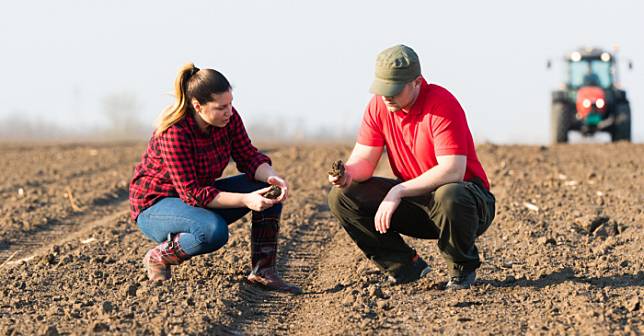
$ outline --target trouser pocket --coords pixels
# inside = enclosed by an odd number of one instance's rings
[[[476,234],[478,237],[487,230],[493,221],[495,214],[495,198],[483,185],[482,181],[476,179],[472,181],[465,182],[466,187],[473,195],[476,201],[479,219],[478,228]]]

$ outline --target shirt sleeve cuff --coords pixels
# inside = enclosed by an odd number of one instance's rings
[[[220,192],[219,190],[214,187],[210,186],[207,187],[204,187],[203,191],[202,189],[202,197],[200,197],[200,201],[198,205],[203,208],[207,208],[208,206],[213,200]]]
[[[360,138],[357,139],[357,143],[367,146],[375,147],[379,147],[384,146],[384,141],[380,140],[382,139],[377,139],[360,137]]]
[[[467,150],[459,147],[445,147],[443,148],[439,148],[435,150],[435,154],[438,156],[445,155],[467,155]]]
[[[269,157],[265,155],[260,153],[260,155],[251,161],[248,166],[248,174],[249,178],[254,179],[255,174],[257,169],[261,164],[266,163],[270,165],[272,165],[272,161]]]

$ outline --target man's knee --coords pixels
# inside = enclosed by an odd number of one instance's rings
[[[349,199],[348,195],[346,193],[347,188],[341,188],[333,187],[330,191],[328,195],[328,205],[331,211],[335,216],[339,218],[348,211],[351,211],[351,208],[348,203]]]
[[[328,204],[329,207],[332,213],[336,214],[339,206],[339,198],[342,196],[340,195],[342,192],[340,188],[333,187],[328,194],[327,200]]]
[[[475,202],[472,195],[465,187],[463,183],[448,183],[438,188],[434,194],[434,201],[441,210],[448,215],[456,214],[470,207],[474,210],[475,206]]]

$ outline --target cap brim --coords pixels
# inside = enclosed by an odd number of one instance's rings
[[[372,84],[369,90],[372,93],[379,96],[392,97],[398,95],[403,89],[406,83],[402,82],[398,82],[375,79]]]

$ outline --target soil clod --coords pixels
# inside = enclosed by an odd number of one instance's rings
[[[271,185],[270,189],[263,195],[265,198],[272,199],[277,199],[282,193],[282,189],[274,185]]]
[[[332,163],[331,170],[327,173],[330,175],[334,177],[343,177],[345,172],[345,168],[344,164],[342,160],[337,160]]]

